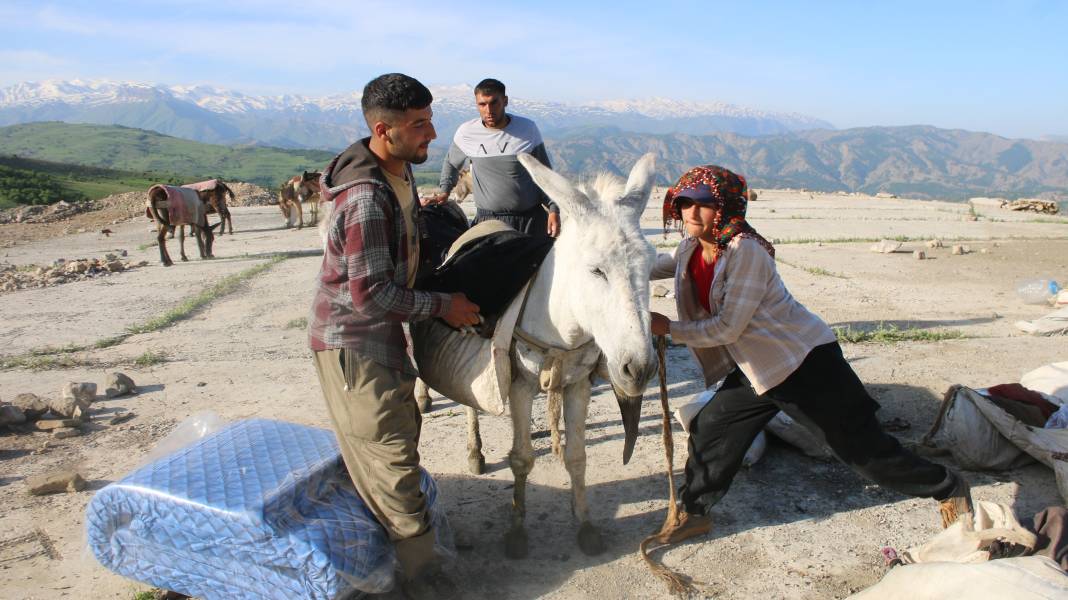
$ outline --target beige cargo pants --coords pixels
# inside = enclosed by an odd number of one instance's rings
[[[429,528],[426,499],[419,486],[420,480],[418,447],[421,419],[414,396],[415,376],[386,367],[352,351],[329,350],[314,353],[315,364],[327,406],[348,472],[359,494],[393,540],[404,576],[415,577],[435,560],[433,532]]]

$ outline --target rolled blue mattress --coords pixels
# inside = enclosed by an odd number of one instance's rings
[[[86,521],[89,547],[102,565],[121,575],[165,589],[209,600],[228,598],[292,598],[333,599],[389,591],[393,586],[396,558],[389,538],[354,489],[331,431],[271,420],[255,419],[237,422],[150,464],[101,489],[88,504]],[[440,546],[451,549],[445,514],[434,508],[437,490],[432,478],[423,470],[421,481]]]

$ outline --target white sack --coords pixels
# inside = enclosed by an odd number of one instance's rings
[[[1051,396],[1050,401],[1062,405],[1068,404],[1068,361],[1044,365],[1025,374],[1021,377],[1020,384],[1025,388]]]
[[[960,387],[948,401],[948,406],[944,410],[939,427],[926,438],[940,448],[948,449],[961,467],[970,470],[1006,470],[1026,464],[1029,460],[1021,449],[1006,438],[977,406],[977,401],[990,405],[1000,413],[1011,419],[1009,415],[976,392],[966,387]]]
[[[976,564],[941,562],[907,565],[891,569],[879,583],[849,598],[860,600],[971,600],[982,599],[1005,600],[1051,600],[1068,598],[1068,578],[1055,562],[1044,555],[1002,559]]]

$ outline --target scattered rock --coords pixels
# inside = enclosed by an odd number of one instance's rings
[[[965,254],[965,247],[961,245],[953,245],[951,251],[952,255],[961,255]]]
[[[37,421],[35,425],[39,431],[48,431],[68,427],[76,427],[81,425],[81,421],[77,419],[43,419]]]
[[[63,259],[57,259],[48,266],[18,266],[11,264],[0,263],[0,291],[11,291],[46,287],[118,273],[134,268],[147,265],[147,260],[136,264],[122,261],[109,254],[105,260],[95,259],[79,259],[70,261]]]
[[[901,248],[902,242],[884,239],[878,243],[871,246],[871,251],[882,253],[891,253],[895,252]]]
[[[980,253],[985,254],[989,253],[989,249],[985,248],[981,248],[983,249],[980,249]]]
[[[80,436],[83,434],[82,430],[76,427],[62,427],[52,431],[52,437],[56,439],[62,439]]]
[[[80,409],[81,413],[86,413],[95,396],[97,387],[95,383],[89,382],[76,383],[69,382],[61,388],[61,396],[59,400],[51,401],[50,406],[52,412],[64,417],[75,417],[76,410]]]
[[[128,394],[137,393],[137,389],[133,380],[128,375],[118,372],[108,374],[105,393],[107,398],[113,398],[123,396]]]
[[[207,385],[207,382],[201,381],[196,384],[198,388],[199,387],[203,387]]]
[[[0,407],[0,426],[20,425],[26,422],[27,418],[21,409],[13,405],[4,405]]]
[[[665,297],[669,291],[668,287],[658,284],[657,284],[652,287],[652,297]]]
[[[25,482],[31,495],[43,495],[64,492],[74,492],[83,490],[86,486],[86,480],[75,470],[66,469],[47,474],[28,477]]]
[[[924,260],[926,259],[926,255],[924,251],[921,250],[917,250],[913,252],[913,257],[918,260]]]
[[[48,400],[40,397],[32,393],[20,393],[14,399],[12,404],[22,410],[28,420],[34,420],[44,415],[50,408]]]
[[[926,243],[927,247],[932,249],[939,248],[943,248],[944,246],[943,242],[939,239],[936,238],[931,240]]]
[[[1025,211],[1046,214],[1057,214],[1060,206],[1055,202],[1036,199],[1022,199],[1013,201],[1007,202],[1001,207],[1015,211]]]

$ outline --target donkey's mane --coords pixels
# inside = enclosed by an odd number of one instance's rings
[[[588,196],[590,200],[598,204],[602,204],[606,200],[613,200],[622,195],[625,185],[625,181],[613,174],[605,171],[601,171],[587,181],[579,184],[577,188]]]

